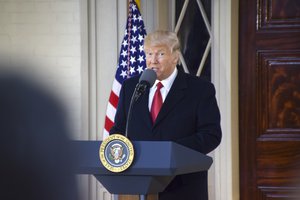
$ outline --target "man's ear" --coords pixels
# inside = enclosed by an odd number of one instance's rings
[[[176,65],[177,63],[178,65],[179,57],[179,52],[177,51],[173,53],[172,63]]]

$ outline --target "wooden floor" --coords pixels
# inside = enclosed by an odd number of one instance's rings
[[[119,195],[119,200],[139,200],[139,196],[137,195]],[[158,195],[147,195],[146,200],[158,200]]]

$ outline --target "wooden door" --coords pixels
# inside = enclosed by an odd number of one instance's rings
[[[242,200],[273,200],[293,199],[299,191],[300,159],[300,0],[241,0],[240,4],[239,41],[239,104],[240,180],[240,194]]]

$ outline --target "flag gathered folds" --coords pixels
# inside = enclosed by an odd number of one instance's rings
[[[138,6],[134,0],[130,0],[129,5],[129,9],[127,22],[126,26],[125,33],[121,46],[118,64],[116,73],[109,99],[105,120],[103,139],[104,139],[109,135],[109,131],[114,124],[114,120],[122,84],[125,80],[131,77],[141,74],[146,67],[145,55],[144,50],[144,38],[146,34],[145,27]]]

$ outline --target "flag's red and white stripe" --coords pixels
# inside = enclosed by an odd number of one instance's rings
[[[103,135],[103,139],[107,138],[109,135],[109,131],[112,127],[114,124],[114,119],[119,98],[119,94],[121,89],[121,84],[115,79],[113,83],[112,91],[111,91],[108,104],[107,109],[105,120],[105,125]]]
[[[114,124],[114,120],[119,99],[119,95],[123,81],[131,77],[141,74],[146,67],[145,56],[144,50],[143,52],[144,37],[146,33],[143,21],[140,13],[135,1],[134,0],[130,0],[129,7],[127,23],[124,38],[122,42],[120,52],[118,66],[113,84],[112,90],[110,96],[106,115],[103,135],[103,139],[109,136],[109,131]]]

